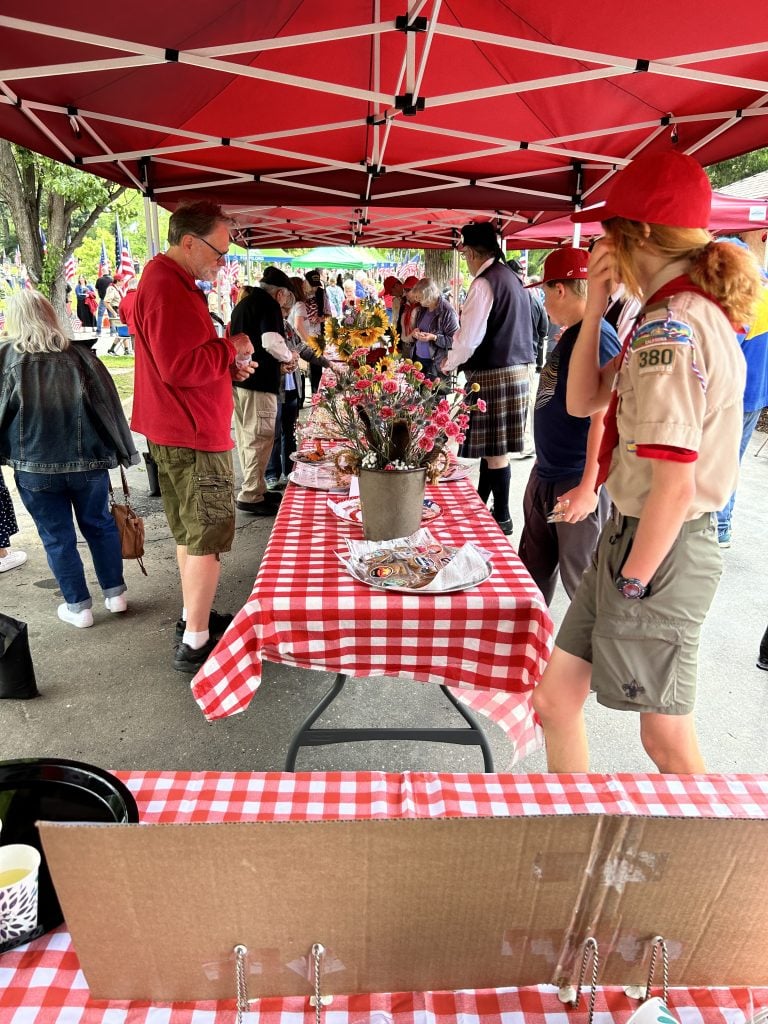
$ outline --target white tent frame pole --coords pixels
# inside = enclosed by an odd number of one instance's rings
[[[20,109],[22,113],[66,158],[70,162],[74,162],[74,156],[25,103],[21,100],[20,105]],[[3,101],[11,104],[16,105],[19,100],[15,93],[6,85],[4,81],[0,80],[0,91],[3,95]]]
[[[499,190],[515,194],[531,196],[538,198],[545,198],[554,199],[567,202],[571,202],[571,194],[556,193],[537,190],[528,189],[517,186],[511,186],[505,185],[495,182],[487,182],[482,179],[477,179],[475,183],[477,187],[489,189]]]
[[[153,188],[154,195],[162,195],[170,193],[175,193],[200,189],[215,188],[233,184],[242,184],[244,180],[240,177],[234,177],[230,178],[221,178],[210,182],[196,181],[179,185],[164,186]]]
[[[503,35],[457,26],[444,24],[437,27],[437,33],[455,38],[524,50],[545,55],[564,57],[591,63],[612,64],[623,64],[634,70],[637,58],[624,58],[614,55],[568,47],[516,37]],[[682,55],[672,58],[665,58],[651,63],[671,65],[689,64],[715,60],[762,52],[768,49],[768,41],[759,43]]]
[[[629,155],[629,160],[633,159],[653,141],[658,135],[667,130],[667,126],[659,126],[655,132],[654,132],[640,144],[634,148]],[[582,194],[582,206],[585,205],[584,201],[615,174],[617,170],[612,170],[603,176],[594,184]]]
[[[153,235],[155,242],[156,252],[160,253],[161,249],[158,214],[158,204],[152,199],[150,206],[152,221]]]
[[[262,175],[259,179],[263,182],[267,182],[293,188],[300,188],[304,190],[322,193],[328,195],[333,195],[358,201],[359,199],[359,193],[352,193],[320,186],[314,186],[304,183],[298,183],[280,179],[279,175]]]
[[[578,150],[563,149],[540,141],[527,141],[527,148],[531,151],[547,153],[569,159],[589,160],[605,164],[610,164],[616,162],[626,162],[620,157],[613,157],[602,154]],[[507,139],[482,135],[474,133],[455,130],[451,129],[450,135],[452,139],[460,139],[487,144],[492,147],[511,147],[520,148],[521,140]],[[396,124],[397,130],[407,130],[445,136],[445,129],[433,126],[402,120]]]
[[[192,140],[185,144],[149,149],[140,149],[131,151],[111,152],[107,147],[105,154],[82,157],[82,166],[104,162],[104,156],[108,155],[110,159],[115,161],[136,160],[149,156],[154,158],[165,155],[186,152],[193,149],[197,151],[215,148],[220,145],[220,141],[205,143]],[[83,115],[77,114],[80,121],[84,120]]]
[[[379,36],[384,33],[392,31],[391,21],[381,22],[378,19],[372,23],[356,25],[325,31],[230,43],[210,47],[194,48],[186,52],[199,56],[214,57],[239,55],[245,53],[257,53],[286,48],[291,48],[325,42],[333,42],[343,39],[350,39],[366,35]]]
[[[151,210],[152,201],[149,197],[145,195],[143,200],[145,221],[145,230],[148,252],[150,259],[157,254],[157,248],[155,242],[153,230]]]
[[[144,191],[144,186],[123,161],[116,155],[112,153],[102,138],[90,124],[87,119],[78,114],[76,117],[78,122],[88,134],[102,149],[109,159],[114,161],[123,172],[134,184],[137,189],[142,192]]]
[[[428,21],[427,31],[417,72],[413,90],[414,99],[418,97],[420,92],[423,79],[426,69],[438,21],[442,0],[434,0],[432,14]]]
[[[341,83],[313,79],[285,73],[196,56],[181,52],[179,56],[179,63],[240,77],[272,82],[305,90],[320,92],[327,96],[339,92],[347,97],[372,102],[388,103],[392,98],[387,94],[376,93],[372,90],[361,89]]]
[[[25,67],[0,69],[0,78],[10,81],[15,80],[35,79],[46,77],[75,75],[89,72],[110,71],[162,64],[164,59],[152,56],[132,56],[134,57],[110,58],[100,60]]]
[[[710,142],[714,138],[738,124],[742,118],[734,117],[717,128],[688,148],[685,152],[692,154]],[[768,104],[768,95],[764,95],[758,102],[758,105],[764,105]]]
[[[608,67],[564,75],[558,75],[537,79],[438,96],[429,96],[429,109],[503,96],[513,95],[555,87],[557,88],[572,84],[582,84],[587,81],[623,76],[629,73],[625,68]]]
[[[380,34],[373,38],[373,87],[376,92],[381,92],[381,57]],[[381,161],[380,154],[380,128],[378,124],[374,123],[371,134],[371,164],[378,167]],[[374,7],[374,17],[377,23],[380,19],[380,0],[375,0]],[[378,120],[377,116],[381,110],[381,104],[374,102],[373,107],[374,121]]]
[[[153,158],[153,163],[161,164],[165,166],[175,167],[200,171],[205,173],[221,175],[226,174],[229,180],[253,181],[253,175],[250,173],[227,169],[213,168],[207,166],[185,161],[180,161],[167,159],[162,158]]]
[[[313,135],[364,126],[365,122],[361,117],[347,121],[326,123],[261,133],[233,138],[229,141],[232,146],[238,143],[257,143],[305,135]]]

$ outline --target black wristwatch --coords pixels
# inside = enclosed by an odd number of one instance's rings
[[[619,592],[625,599],[634,600],[642,599],[647,596],[649,590],[649,586],[643,584],[638,578],[627,578],[620,574],[615,579],[615,584]]]

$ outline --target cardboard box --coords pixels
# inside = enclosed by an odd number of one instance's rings
[[[307,960],[313,942],[327,949],[322,991],[341,993],[575,983],[584,939],[592,934],[599,942],[602,984],[644,984],[651,939],[661,933],[670,948],[670,984],[687,986],[768,985],[768,821],[573,815],[518,818],[158,825],[40,824],[48,863],[83,970],[95,998],[183,1000],[234,998],[234,946],[240,942],[249,949],[248,989],[251,996],[311,994]]]

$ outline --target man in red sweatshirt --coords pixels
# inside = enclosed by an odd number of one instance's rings
[[[157,463],[164,508],[176,544],[184,607],[175,631],[179,642],[174,659],[174,669],[192,674],[197,672],[232,618],[211,610],[220,574],[220,554],[230,550],[235,530],[233,448],[230,431],[233,407],[232,382],[246,379],[254,370],[249,360],[254,347],[246,334],[219,339],[209,315],[206,300],[196,281],[213,281],[225,261],[229,243],[230,222],[215,203],[204,201],[180,206],[169,219],[168,251],[153,258],[143,272],[135,303],[135,388],[131,428],[147,437],[150,452]],[[241,356],[247,365],[235,362]]]

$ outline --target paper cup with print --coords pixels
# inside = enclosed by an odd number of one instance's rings
[[[38,873],[41,859],[40,854],[34,847],[20,844],[0,846],[0,944],[21,938],[33,931],[37,924],[38,908]]]
[[[640,1007],[633,1013],[626,1024],[679,1024],[677,1019],[668,1008],[663,1000],[659,997],[653,997],[642,1003]]]

